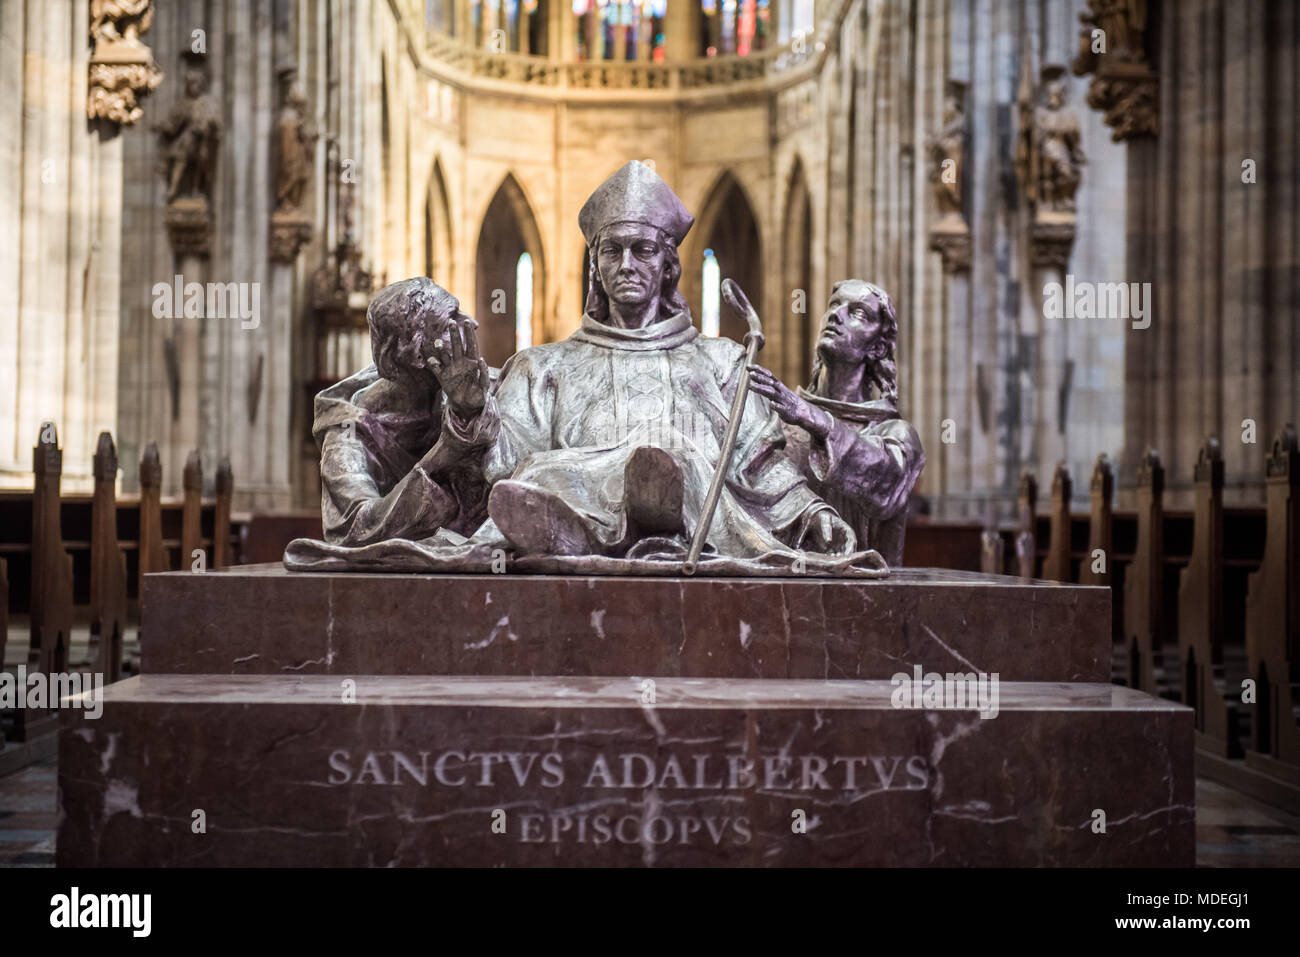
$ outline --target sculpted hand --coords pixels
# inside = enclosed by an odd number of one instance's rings
[[[487,364],[480,356],[475,331],[477,323],[467,315],[458,321],[454,320],[448,325],[449,346],[440,339],[433,344],[433,353],[429,358],[430,366],[437,376],[454,412],[462,418],[474,418],[483,409],[490,382]]]
[[[834,555],[846,555],[857,549],[856,535],[850,527],[830,509],[822,509],[813,519],[801,545],[809,550]]]
[[[830,428],[826,420],[828,414],[816,409],[783,384],[772,372],[757,364],[748,365],[752,390],[769,399],[780,418],[789,424],[799,426],[819,438],[824,438]]]

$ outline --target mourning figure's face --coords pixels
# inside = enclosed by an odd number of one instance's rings
[[[457,299],[439,288],[432,291],[415,282],[410,281],[389,286],[372,303],[369,316],[374,361],[380,375],[388,380],[408,382],[421,381],[428,373],[430,356],[434,355],[436,342],[449,343],[449,325],[452,319],[462,317]]]
[[[833,292],[822,320],[821,332],[818,343],[818,351],[828,361],[860,363],[869,358],[878,359],[883,349],[882,334],[885,322],[882,305],[876,293],[864,284],[844,283]]]
[[[655,228],[647,225],[632,223],[617,223],[603,230],[598,238],[597,255],[597,268],[602,286],[611,302],[620,306],[634,307],[646,305],[661,292],[667,261],[667,252]]]

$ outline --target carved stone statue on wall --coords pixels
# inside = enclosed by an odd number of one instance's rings
[[[222,123],[216,105],[205,92],[206,81],[201,69],[189,68],[185,76],[185,96],[175,104],[165,121],[156,125],[162,144],[159,159],[159,170],[166,180],[167,223],[173,246],[181,254],[205,255],[208,250],[210,226],[210,204],[222,131]]]
[[[1043,66],[1036,88],[1029,81],[1027,71],[1022,77],[1019,102],[1020,131],[1015,162],[1017,177],[1031,213],[1031,261],[1036,265],[1063,266],[1067,263],[1076,228],[1076,195],[1086,160],[1081,147],[1081,130],[1076,113],[1065,105],[1067,80],[1065,68],[1057,63]]]
[[[140,35],[149,30],[153,17],[153,0],[91,0],[91,14],[90,35],[96,42],[117,43],[138,43]]]
[[[170,203],[182,197],[200,197],[210,199],[216,159],[222,128],[221,119],[210,97],[205,94],[206,80],[201,70],[190,68],[185,74],[185,96],[174,105],[166,120],[156,126],[163,142],[162,170],[167,182],[166,200]]]
[[[814,489],[852,525],[860,541],[869,542],[893,568],[901,564],[909,496],[926,462],[918,433],[911,424],[899,416],[895,356],[898,327],[896,308],[887,293],[872,283],[854,279],[836,283],[823,319],[810,386],[793,393],[766,368],[752,367],[754,391],[768,398],[787,427],[790,450]]]
[[[966,84],[961,81],[949,79],[944,102],[943,127],[927,143],[931,161],[931,176],[938,214],[941,218],[962,217],[962,181],[966,136],[966,120],[963,105]]]
[[[319,135],[307,120],[307,102],[300,89],[293,85],[290,74],[285,80],[286,91],[284,105],[277,122],[274,147],[276,195],[276,203],[271,225],[271,259],[280,262],[292,262],[303,244],[311,237],[312,220],[307,209],[307,193],[315,158],[315,146]]]
[[[157,88],[164,77],[153,61],[151,51],[141,40],[141,35],[149,30],[153,17],[153,0],[91,0],[89,33],[92,46],[88,67],[87,116],[91,119],[103,119],[123,125],[133,125],[144,114],[136,99]]]
[[[1036,175],[1035,198],[1039,212],[1074,212],[1076,193],[1081,181],[1081,170],[1086,161],[1081,148],[1081,134],[1077,113],[1065,106],[1066,92],[1065,67],[1058,65],[1048,65],[1043,68],[1038,104],[1034,110],[1031,170]]]
[[[926,143],[930,159],[930,176],[934,192],[937,215],[930,228],[930,247],[943,256],[945,270],[951,273],[970,268],[970,238],[962,207],[963,177],[967,135],[967,124],[964,112],[965,82],[949,78],[945,93],[943,127]]]
[[[310,182],[315,152],[315,145],[319,135],[307,121],[307,102],[300,89],[294,87],[289,93],[277,124],[276,155],[276,211],[302,210],[305,190]]]
[[[1071,64],[1072,72],[1079,76],[1093,75],[1087,94],[1087,105],[1104,112],[1106,124],[1114,129],[1113,138],[1117,141],[1156,134],[1158,127],[1158,79],[1146,55],[1149,9],[1148,0],[1088,0],[1086,10],[1078,15],[1083,27],[1080,34],[1078,54]]]
[[[787,451],[783,425],[766,397],[750,387],[748,359],[758,347],[757,315],[750,312],[751,337],[747,345],[699,334],[677,285],[682,271],[676,250],[694,221],[677,196],[647,165],[632,161],[594,191],[578,217],[595,269],[580,328],[566,340],[520,350],[507,362],[480,412],[447,423],[460,437],[494,435],[477,464],[488,487],[487,520],[469,537],[446,527],[420,541],[399,538],[355,548],[301,539],[290,543],[284,562],[290,569],[309,570],[367,569],[677,575],[692,572],[725,575],[843,575],[871,578],[888,574],[884,560],[809,483]],[[471,329],[465,329],[463,346],[455,337],[434,348],[434,361],[456,363],[478,355]]]

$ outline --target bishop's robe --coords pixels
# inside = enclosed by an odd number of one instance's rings
[[[605,555],[647,557],[646,545],[630,542],[624,506],[624,465],[637,446],[650,445],[667,450],[681,466],[684,479],[685,534],[677,544],[683,551],[698,522],[726,432],[731,402],[740,379],[744,350],[733,340],[700,336],[685,312],[639,329],[616,328],[585,314],[580,329],[566,340],[524,349],[508,360],[482,416],[499,420],[499,435],[484,461],[484,476],[490,484],[505,479],[533,483],[559,495],[584,521]],[[745,404],[735,454],[706,542],[720,556],[750,559],[799,547],[815,514],[832,507],[816,495],[787,455],[781,423],[765,399],[751,391]]]
[[[365,546],[391,539],[423,540],[445,528],[468,536],[485,520],[488,488],[480,468],[483,452],[493,437],[487,420],[459,421],[440,392],[420,397],[406,387],[381,378],[373,364],[317,395],[313,433],[321,453],[322,512],[325,540],[332,545]]]

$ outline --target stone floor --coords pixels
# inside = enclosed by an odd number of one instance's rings
[[[1203,867],[1300,867],[1300,819],[1205,778],[1197,778],[1197,864]],[[57,816],[56,759],[51,758],[0,779],[0,867],[53,867]]]

